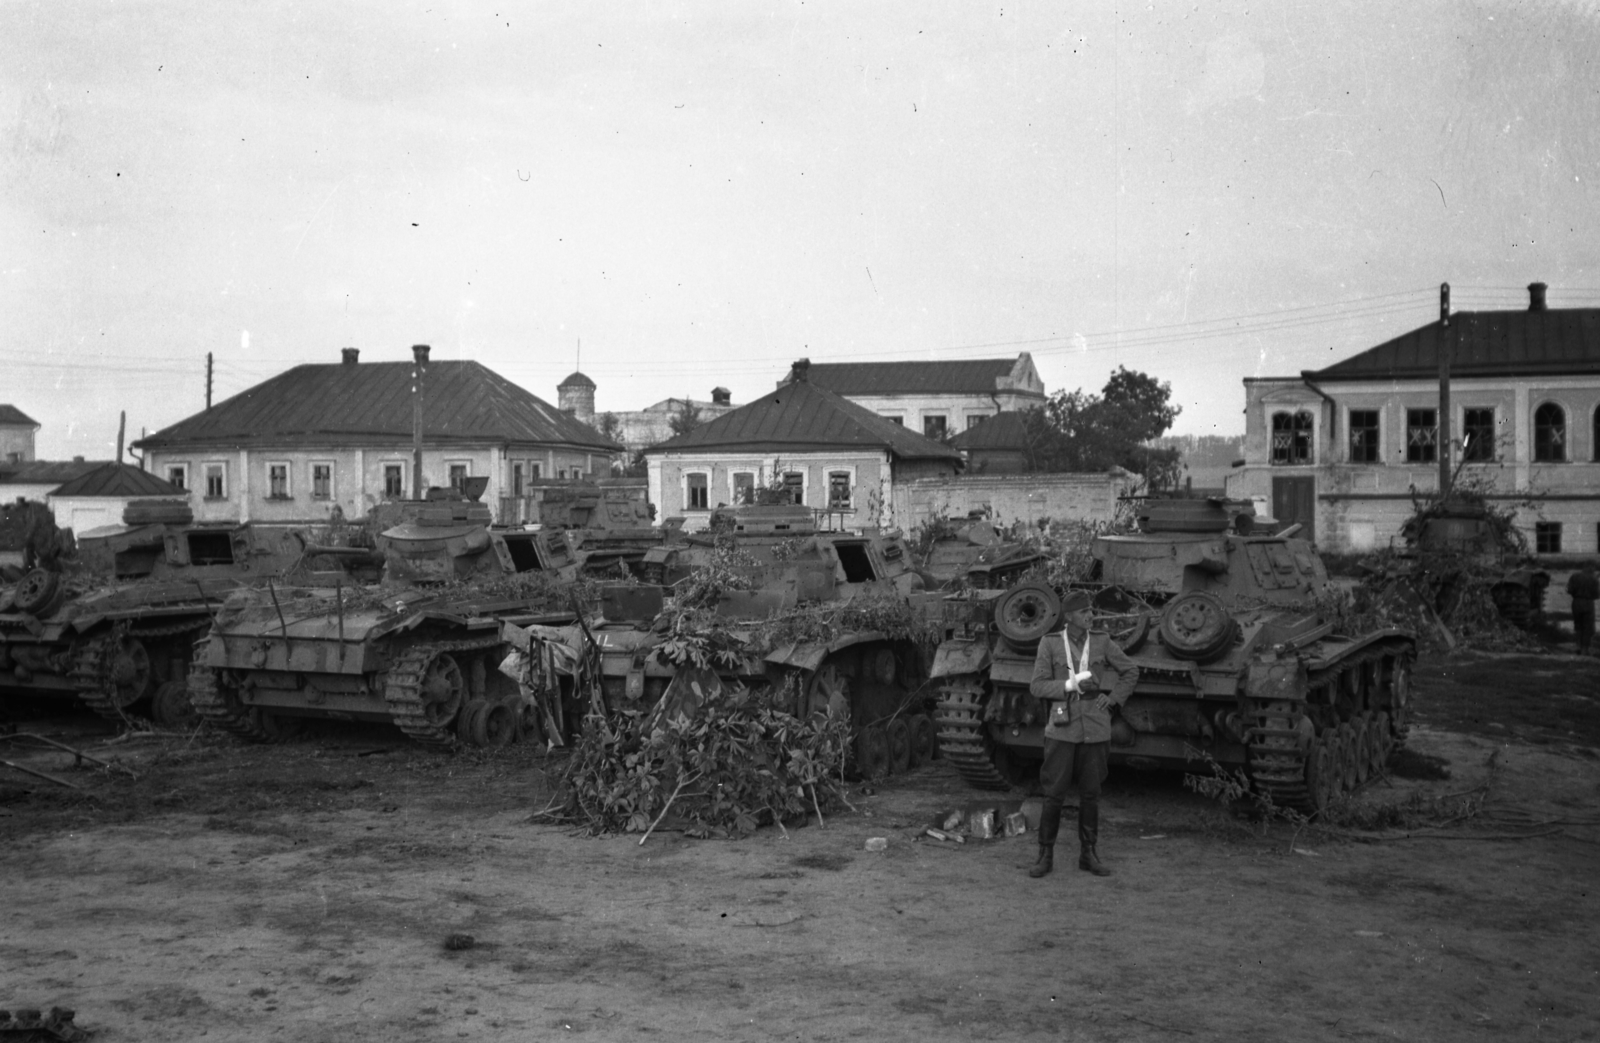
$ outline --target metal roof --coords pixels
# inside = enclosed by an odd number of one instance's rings
[[[315,446],[410,442],[412,426],[411,362],[300,365],[133,444],[135,448],[167,448],[190,443],[275,446],[294,445]],[[619,453],[623,447],[474,360],[442,360],[429,362],[424,392],[424,441],[431,443],[507,442],[562,445]]]
[[[1452,378],[1480,376],[1533,376],[1600,373],[1600,308],[1534,310],[1464,311],[1452,315],[1447,330],[1432,322],[1321,370],[1306,371],[1302,376],[1313,381],[1393,380],[1437,377],[1441,339],[1447,336],[1454,347],[1451,369]]]
[[[594,388],[597,386],[593,380],[580,371],[575,371],[557,385],[558,389],[570,386],[582,386],[590,388]]]
[[[887,450],[899,458],[960,460],[959,451],[929,439],[809,381],[796,381],[782,385],[767,395],[698,426],[691,431],[645,449],[647,454],[715,449],[759,452],[842,449]]]
[[[0,403],[0,425],[26,425],[38,428],[43,426],[33,420],[14,406],[9,404]]]
[[[1026,413],[1019,411],[1003,411],[983,420],[955,436],[950,443],[959,450],[992,449],[1024,449],[1027,445]]]
[[[12,464],[0,465],[0,484],[17,484],[38,485],[68,482],[112,461],[40,461],[36,460]]]
[[[1017,357],[1004,359],[838,363],[810,363],[807,379],[812,383],[842,395],[909,394],[988,394],[1000,390],[999,379],[1011,376],[1018,362]]]
[[[55,497],[102,497],[157,496],[187,497],[185,490],[131,464],[106,462],[58,487],[51,495]]]

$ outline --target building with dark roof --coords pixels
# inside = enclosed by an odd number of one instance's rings
[[[0,402],[0,467],[29,462],[35,460],[35,434],[42,426],[13,405]]]
[[[1243,467],[1228,478],[1228,495],[1263,498],[1279,522],[1300,523],[1325,551],[1361,552],[1388,545],[1413,510],[1413,494],[1439,490],[1441,354],[1450,354],[1449,454],[1464,481],[1488,487],[1501,504],[1532,503],[1517,512],[1517,523],[1534,551],[1546,554],[1597,553],[1600,542],[1600,308],[1549,309],[1544,283],[1533,283],[1527,309],[1456,312],[1326,367],[1291,377],[1246,378],[1246,435]]]
[[[1028,352],[1012,358],[973,360],[829,363],[811,363],[808,378],[816,386],[825,388],[910,429],[939,440],[966,430],[980,421],[1006,411],[1024,411],[1045,404],[1044,386]]]
[[[93,529],[122,523],[124,510],[130,502],[153,500],[188,501],[188,492],[134,465],[112,461],[101,463],[60,485],[46,498],[59,526],[71,528],[80,535]]]
[[[587,425],[475,361],[429,360],[426,346],[418,346],[411,362],[360,363],[357,349],[345,347],[341,363],[300,365],[137,442],[151,471],[196,495],[196,519],[296,523],[325,521],[337,507],[344,517],[356,519],[381,500],[412,497],[413,377],[419,357],[425,366],[422,395],[423,487],[459,484],[467,477],[488,477],[485,503],[523,496],[531,478],[577,479],[610,472],[611,460],[622,448]]]
[[[968,474],[1009,474],[1025,472],[1028,468],[1027,412],[1005,411],[990,418],[979,421],[951,439],[949,444],[963,454]]]
[[[33,461],[15,464],[0,463],[0,500],[10,502],[21,499],[43,502],[63,484],[79,477],[111,461],[89,461],[80,456],[70,461]]]
[[[683,515],[688,529],[702,528],[715,506],[751,502],[757,487],[784,486],[795,502],[842,516],[847,526],[891,524],[894,484],[918,478],[956,474],[962,464],[959,451],[927,438],[809,380],[807,362],[801,360],[776,390],[686,433],[645,449],[649,470],[649,493],[660,518]]]

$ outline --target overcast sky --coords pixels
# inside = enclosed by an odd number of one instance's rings
[[[9,0],[0,12],[0,396],[40,422],[39,456],[114,456],[118,410],[127,410],[131,439],[203,408],[206,352],[215,353],[218,401],[298,361],[335,362],[347,344],[369,361],[408,359],[411,343],[432,343],[436,358],[475,358],[548,400],[576,365],[595,380],[599,410],[625,410],[726,385],[739,403],[764,394],[800,355],[820,361],[980,358],[1031,352],[1049,389],[1099,388],[1118,363],[1172,382],[1181,433],[1242,433],[1243,378],[1317,368],[1436,318],[1438,283],[1451,282],[1456,309],[1524,306],[1528,281],[1549,282],[1551,306],[1599,306],[1600,21],[1593,3],[871,3],[133,3]]]

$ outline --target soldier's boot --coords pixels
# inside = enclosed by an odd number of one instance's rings
[[[1032,878],[1040,878],[1050,873],[1053,868],[1053,845],[1040,844],[1037,862],[1028,870],[1028,875]]]
[[[1041,811],[1038,842],[1039,846],[1039,853],[1037,861],[1028,871],[1030,877],[1039,878],[1049,874],[1053,868],[1053,851],[1059,828],[1061,813],[1060,806],[1047,803]]]
[[[1079,829],[1080,851],[1079,868],[1100,877],[1110,876],[1111,872],[1099,859],[1097,854],[1098,816],[1097,810],[1087,811],[1081,809]]]

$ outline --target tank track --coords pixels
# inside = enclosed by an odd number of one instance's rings
[[[1254,724],[1247,735],[1250,776],[1254,786],[1277,806],[1315,814],[1331,795],[1357,788],[1392,753],[1404,747],[1408,732],[1409,681],[1414,645],[1403,638],[1386,638],[1308,676],[1305,691],[1292,698],[1248,699],[1247,716]],[[1354,675],[1357,688],[1366,682],[1360,675],[1370,664],[1374,683],[1391,691],[1368,693],[1367,707],[1336,726],[1318,727],[1306,713],[1306,693],[1328,686],[1340,687],[1343,678]]]
[[[109,676],[111,651],[116,641],[123,637],[139,639],[167,637],[209,630],[211,623],[208,619],[200,622],[186,621],[178,624],[127,629],[91,638],[74,650],[70,674],[80,700],[99,716],[109,721],[131,727],[136,719],[111,696],[112,685]]]
[[[440,748],[450,748],[458,741],[451,721],[437,722],[429,719],[421,692],[421,684],[430,661],[440,654],[462,651],[475,651],[494,647],[501,642],[497,633],[494,637],[452,641],[430,642],[406,648],[391,664],[383,679],[383,695],[392,715],[393,723],[418,743]]]
[[[935,715],[938,742],[942,758],[950,762],[967,783],[978,789],[1006,791],[1012,789],[1012,783],[997,768],[993,759],[993,743],[987,734],[983,720],[984,694],[982,685],[977,675],[954,675],[941,688]]]
[[[272,742],[276,737],[261,726],[237,700],[231,700],[223,694],[217,682],[217,670],[204,664],[198,654],[191,662],[188,680],[188,692],[191,703],[202,719],[218,728],[254,742]]]

